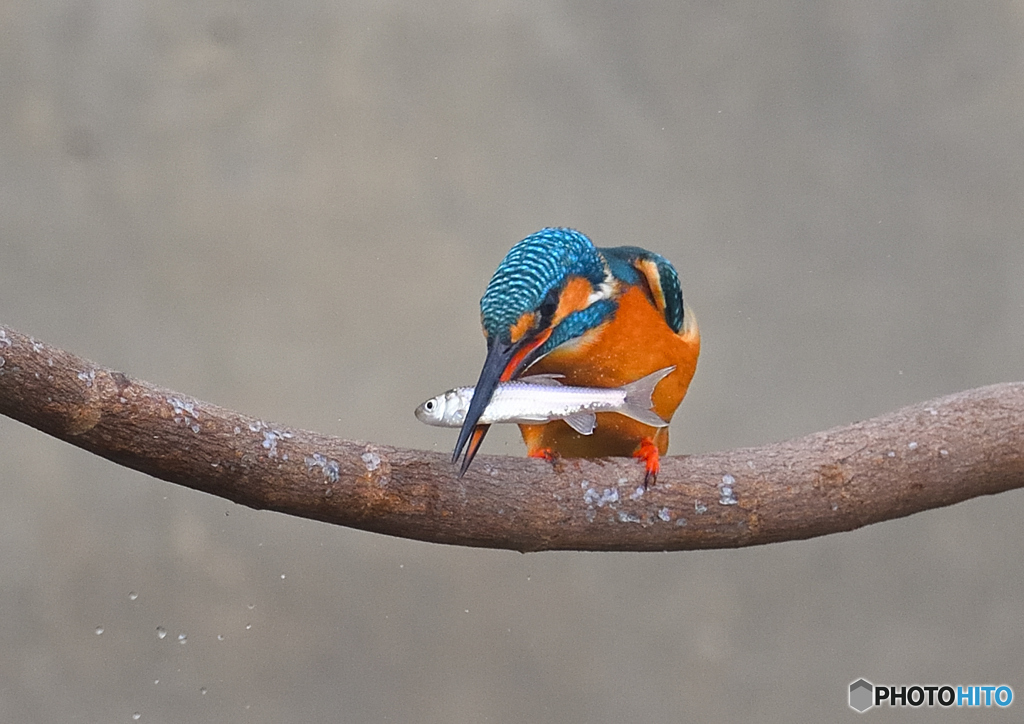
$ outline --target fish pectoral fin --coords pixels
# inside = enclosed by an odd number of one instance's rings
[[[518,378],[516,382],[546,386],[561,386],[559,380],[565,376],[557,373],[549,373],[547,374],[539,374]]]
[[[573,429],[577,432],[584,435],[591,435],[596,427],[596,415],[591,412],[579,412],[564,418],[565,422]]]

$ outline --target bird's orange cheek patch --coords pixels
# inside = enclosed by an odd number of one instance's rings
[[[533,329],[536,319],[536,314],[533,312],[525,312],[510,329],[511,341],[514,343],[518,342],[525,334]]]
[[[558,305],[552,321],[552,326],[556,325],[566,318],[569,314],[587,308],[587,302],[592,291],[592,287],[589,281],[582,277],[571,277],[567,283],[560,296]]]

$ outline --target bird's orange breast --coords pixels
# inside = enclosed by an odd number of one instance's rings
[[[658,384],[653,395],[653,410],[668,422],[684,397],[695,371],[700,349],[699,331],[691,314],[678,334],[669,327],[662,312],[655,308],[641,287],[629,287],[620,295],[618,308],[612,318],[578,338],[557,348],[530,367],[526,374],[558,373],[564,376],[563,383],[568,385],[600,387],[619,387],[665,367],[675,366],[675,370]],[[595,432],[588,436],[577,433],[563,421],[558,420],[541,425],[519,425],[530,455],[548,451],[566,457],[632,456],[643,439],[651,439],[663,455],[668,449],[668,428],[653,428],[616,413],[598,413]]]

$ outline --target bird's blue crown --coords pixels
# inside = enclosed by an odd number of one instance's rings
[[[575,230],[566,228],[545,228],[527,237],[513,246],[496,270],[481,299],[482,322],[488,336],[507,341],[512,327],[524,313],[537,310],[552,289],[557,289],[569,275],[584,277],[596,286],[605,278],[605,267],[602,259],[587,236]]]

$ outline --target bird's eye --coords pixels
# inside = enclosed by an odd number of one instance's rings
[[[538,309],[541,319],[544,323],[549,322],[554,315],[558,307],[558,298],[559,292],[557,288],[552,288],[547,294],[539,306]]]

